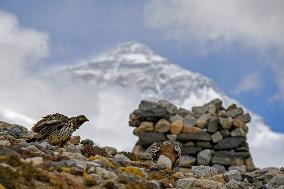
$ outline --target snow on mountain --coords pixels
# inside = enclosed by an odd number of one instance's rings
[[[171,101],[182,107],[189,108],[196,105],[201,105],[215,98],[223,99],[225,106],[231,103],[239,103],[235,100],[230,98],[217,89],[211,80],[202,75],[183,68],[156,54],[148,47],[137,42],[129,42],[119,46],[116,50],[99,57],[86,60],[80,64],[68,68],[62,71],[60,75],[72,79],[72,81],[86,82],[94,86],[99,86],[103,87],[112,86],[120,87],[126,91],[132,89],[137,89],[140,93],[142,99],[166,99]],[[279,166],[284,163],[284,155],[283,151],[284,143],[284,135],[271,131],[262,118],[254,113],[250,112],[252,117],[252,121],[249,126],[249,142],[255,163],[259,166]],[[134,108],[139,104],[133,104]]]

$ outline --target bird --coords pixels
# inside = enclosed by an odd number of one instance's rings
[[[75,117],[72,117],[68,118],[68,117],[64,115],[59,113],[54,113],[56,114],[50,114],[46,116],[45,116],[34,125],[31,130],[36,133],[33,137],[25,141],[30,142],[38,142],[47,139],[47,140],[50,144],[55,146],[62,147],[68,142],[72,134],[75,130],[79,129],[80,126],[87,121],[90,121],[84,115],[80,115]]]

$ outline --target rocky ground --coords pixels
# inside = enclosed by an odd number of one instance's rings
[[[38,188],[72,188],[76,189],[87,188],[129,189],[176,188],[182,189],[193,188],[217,188],[270,188],[284,188],[284,169],[280,168],[269,168],[257,169],[251,172],[247,172],[241,167],[233,167],[228,171],[221,170],[214,167],[206,166],[194,166],[188,169],[184,169],[177,167],[172,170],[164,169],[158,164],[146,158],[142,158],[129,152],[119,152],[115,149],[111,147],[98,147],[90,140],[80,140],[80,137],[73,137],[64,148],[57,148],[51,145],[46,142],[28,143],[25,140],[31,133],[25,128],[21,126],[0,122],[0,189],[11,188],[19,188],[23,189]]]

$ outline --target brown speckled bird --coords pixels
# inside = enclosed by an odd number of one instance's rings
[[[55,114],[51,114],[44,117],[33,126],[32,131],[38,133],[32,138],[27,140],[27,142],[31,142],[44,140],[47,139],[50,144],[57,146],[62,147],[67,143],[71,136],[73,132],[81,126],[84,122],[89,121],[84,115],[80,115],[75,117],[68,118],[68,117],[62,114],[57,113]]]

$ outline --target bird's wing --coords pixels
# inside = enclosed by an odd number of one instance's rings
[[[68,117],[62,114],[56,113],[57,114],[52,114],[45,116],[32,127],[32,131],[39,133],[43,128],[43,123],[44,123],[54,120],[58,120],[56,121],[61,120],[63,122],[64,122],[68,123],[69,119]]]
[[[40,125],[38,125],[42,128],[39,133],[43,139],[44,138],[45,138],[55,131],[60,129],[65,126],[69,126],[67,125],[69,124],[61,120],[50,120],[52,121],[47,121],[43,123]]]

